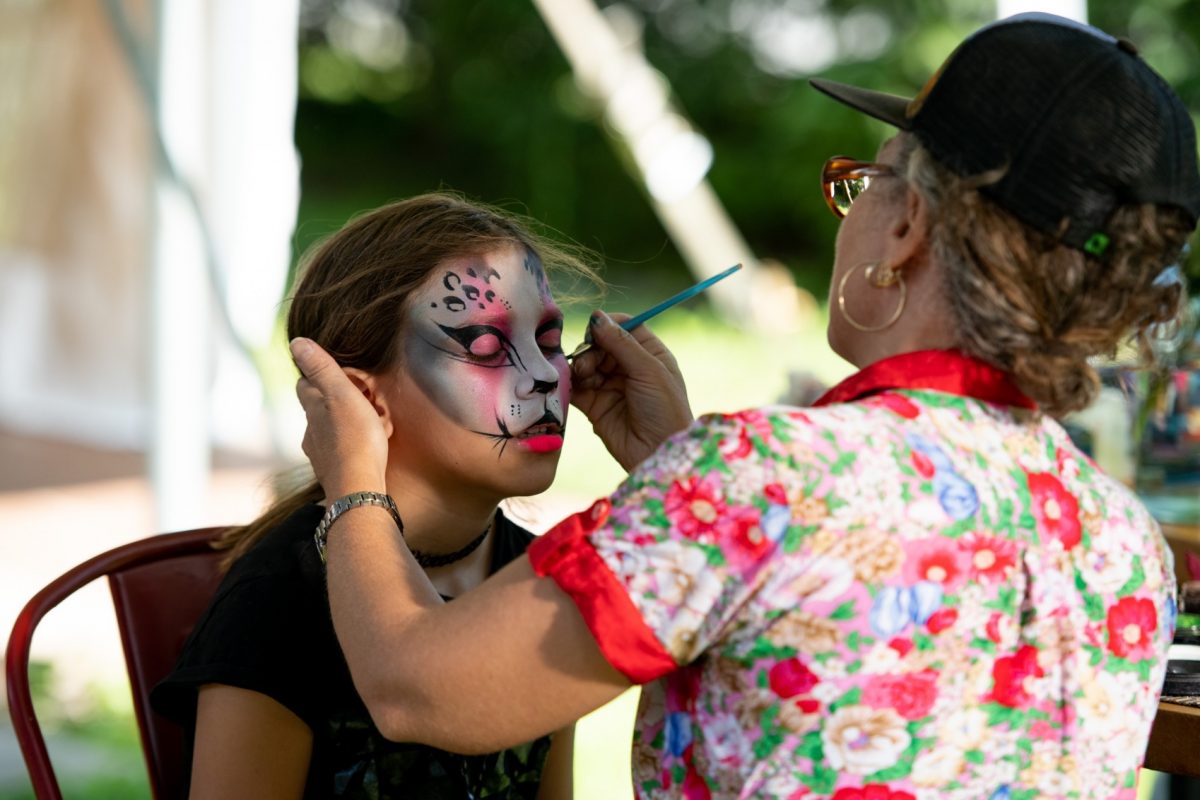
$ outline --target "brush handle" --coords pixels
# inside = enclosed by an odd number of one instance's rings
[[[741,269],[743,264],[739,263],[727,269],[702,281],[662,301],[654,306],[619,324],[621,328],[630,332],[650,319],[680,303],[687,300]],[[567,356],[568,362],[592,347],[590,332],[587,338],[571,353]]]
[[[631,331],[655,316],[688,299],[703,291],[742,268],[741,264],[739,263],[690,287],[619,324],[624,330]]]

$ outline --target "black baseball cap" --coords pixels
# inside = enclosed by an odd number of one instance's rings
[[[1040,12],[1012,16],[981,28],[962,42],[914,99],[908,99],[821,79],[809,80],[814,87],[846,105],[914,134],[935,159],[959,175],[973,175],[1006,166],[1002,179],[980,190],[1022,221],[1094,256],[1103,256],[1110,243],[1105,224],[1119,206],[1148,203],[1182,208],[1194,224],[1200,215],[1200,172],[1197,167],[1195,127],[1185,107],[1171,87],[1141,59],[1132,43],[1075,21]]]

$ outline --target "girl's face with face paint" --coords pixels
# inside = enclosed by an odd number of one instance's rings
[[[561,347],[562,314],[552,298],[539,257],[515,246],[480,255],[446,260],[433,271],[423,289],[411,296],[402,335],[402,354],[389,395],[394,429],[392,460],[469,484],[493,487],[500,496],[531,494],[545,490],[553,478],[562,444],[570,393],[569,367]]]

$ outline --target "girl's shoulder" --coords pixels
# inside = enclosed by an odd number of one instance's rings
[[[324,572],[313,537],[324,512],[320,505],[313,503],[302,507],[254,543],[230,568],[223,585],[242,583],[266,579],[300,583],[317,583],[323,590]]]

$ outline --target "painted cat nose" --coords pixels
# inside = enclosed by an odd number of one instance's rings
[[[544,373],[540,376],[526,374],[520,382],[517,389],[519,397],[528,398],[550,395],[558,389],[560,383],[557,374],[552,376]]]

